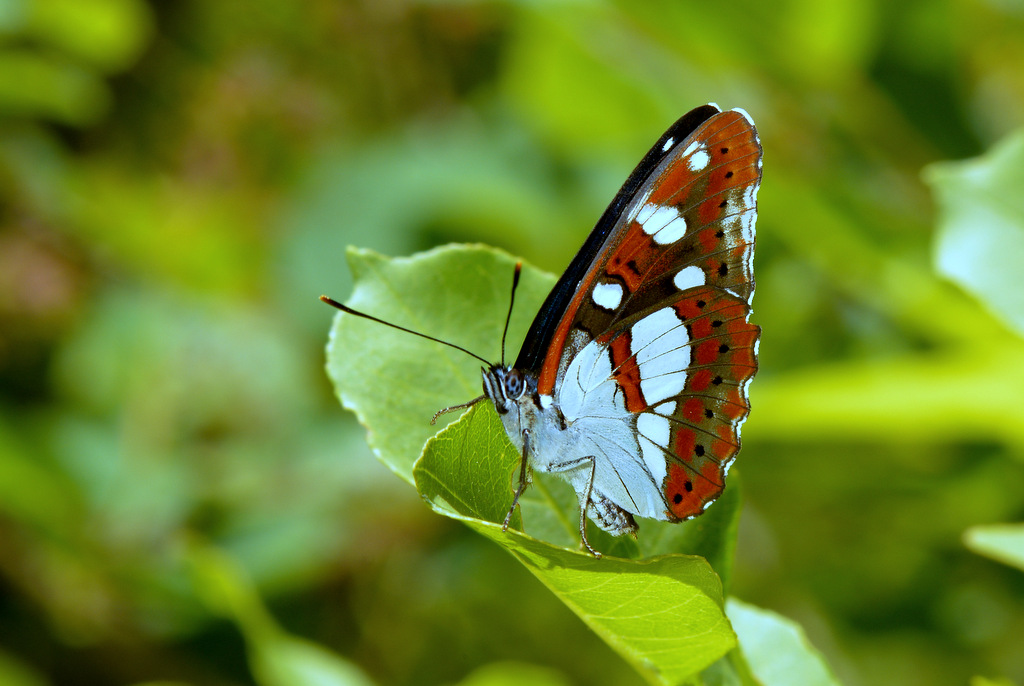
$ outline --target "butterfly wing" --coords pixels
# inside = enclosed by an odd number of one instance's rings
[[[722,112],[710,104],[686,114],[661,137],[624,185],[535,320],[516,366],[537,373],[540,395],[564,394],[581,419],[600,415],[609,397],[621,398],[628,412],[623,416],[639,450],[627,465],[623,452],[599,465],[594,487],[619,505],[641,516],[678,520],[698,515],[722,490],[727,469],[740,447],[739,429],[749,410],[746,388],[757,368],[756,351],[759,328],[747,322],[754,285],[752,266],[757,191],[761,176],[761,146],[751,119],[741,110]],[[589,375],[581,386],[580,361],[592,359],[611,374]],[[660,496],[657,505],[635,508],[639,493],[656,485]],[[632,476],[640,465],[646,473],[647,481]],[[563,384],[571,367],[572,384]]]
[[[740,447],[739,428],[749,412],[747,387],[757,368],[756,350],[760,328],[748,322],[749,305],[739,297],[718,287],[697,286],[621,321],[591,343],[608,351],[612,372],[585,391],[595,399],[607,394],[599,386],[613,384],[622,397],[634,423],[639,458],[665,502],[640,515],[675,520],[686,519],[701,513],[722,492],[726,474]],[[595,414],[594,407],[582,410],[582,417]],[[604,481],[617,482],[618,478],[610,475]],[[607,465],[618,472],[618,464]]]

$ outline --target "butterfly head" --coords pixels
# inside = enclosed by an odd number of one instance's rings
[[[499,415],[504,415],[513,409],[528,390],[529,385],[527,376],[518,370],[502,365],[494,365],[482,370],[484,395],[492,400]]]

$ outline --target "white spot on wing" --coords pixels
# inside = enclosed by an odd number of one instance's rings
[[[658,209],[658,205],[649,203],[643,205],[636,216],[636,221],[643,227],[648,223],[653,215]]]
[[[655,234],[679,216],[678,212],[674,207],[649,204],[638,214],[638,220],[641,224],[644,232],[650,235]]]
[[[667,464],[664,452],[670,441],[670,424],[667,418],[646,412],[639,414],[637,421],[637,429],[640,438],[639,443],[644,462],[657,484],[662,484],[667,474]]]
[[[672,308],[663,308],[638,321],[631,329],[632,345],[641,378],[641,391],[649,406],[677,395],[684,389],[687,376],[685,371],[690,362],[690,353],[686,331]]]
[[[655,411],[662,415],[667,416],[671,416],[675,414],[677,403],[674,401],[669,401],[658,405],[655,409]]]
[[[687,226],[685,218],[681,215],[677,215],[677,217],[655,234],[653,238],[656,244],[663,245],[674,243],[685,235],[687,230]]]
[[[542,409],[549,409],[553,402],[552,396],[548,395],[539,395],[540,405]]]
[[[651,235],[657,245],[664,245],[672,243],[685,236],[687,228],[686,220],[675,207],[649,204],[643,207],[637,216],[637,220],[641,225],[644,233]]]
[[[705,273],[698,267],[694,265],[690,265],[677,273],[673,280],[674,285],[681,291],[692,287],[705,285]]]
[[[620,306],[623,294],[623,289],[619,284],[613,283],[597,283],[592,293],[592,300],[600,307],[612,311]]]
[[[674,137],[669,137],[665,142],[662,147],[662,152],[668,151],[675,143]]]
[[[701,149],[692,154],[688,161],[688,165],[692,171],[697,172],[701,171],[706,168],[711,159],[709,155],[705,150]]]

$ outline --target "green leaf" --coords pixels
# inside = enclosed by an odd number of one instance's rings
[[[727,613],[738,636],[743,654],[754,676],[765,686],[837,686],[838,682],[821,655],[809,642],[801,627],[794,622],[777,614],[739,601],[731,597],[726,604]]]
[[[448,516],[473,518],[494,523],[502,523],[512,503],[513,490],[510,486],[510,479],[519,462],[519,456],[505,436],[499,419],[490,403],[476,405],[455,423],[451,424],[426,444],[423,456],[415,465],[414,474],[416,486],[421,494],[435,510]],[[510,523],[513,528],[522,528],[518,509]]]
[[[502,545],[606,642],[643,674],[665,684],[674,684],[712,664],[736,645],[736,639],[722,611],[722,594],[720,581],[705,559],[696,556],[668,555],[641,561],[625,560],[606,556],[598,559],[588,554],[556,547],[511,529],[503,533],[498,525],[466,520],[471,527]]]
[[[426,440],[439,430],[429,422],[437,410],[464,402],[482,394],[481,363],[464,353],[378,324],[339,313],[334,322],[327,350],[327,369],[343,406],[355,412],[368,432],[368,441],[378,458],[409,483],[413,483],[412,468]],[[377,317],[462,346],[489,360],[499,360],[502,329],[509,299],[515,260],[503,252],[483,247],[452,246],[405,258],[390,259],[371,251],[350,249],[347,256],[357,286],[347,304]],[[513,358],[540,303],[554,283],[554,278],[528,266],[524,268],[510,327],[506,353]],[[445,415],[438,420],[441,425],[458,415]]]
[[[1024,260],[1024,195],[1019,191],[1024,184],[1024,130],[1019,130],[981,157],[972,160],[935,164],[926,169],[925,178],[931,185],[940,209],[939,231],[936,248],[936,268],[987,304],[989,308],[1008,322],[1019,332],[1024,333],[1024,289],[1019,288],[1019,276]]]
[[[968,548],[977,553],[1024,570],[1024,523],[1017,524],[996,524],[972,527],[965,532],[964,541]]]

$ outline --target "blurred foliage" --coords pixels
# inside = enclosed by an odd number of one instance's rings
[[[802,629],[789,620],[769,611],[762,610],[734,599],[729,599],[727,607],[728,616],[737,634],[753,674],[762,684],[800,684],[804,686],[832,686],[838,683],[819,653],[809,644]]]
[[[991,524],[972,527],[965,532],[965,542],[967,546],[979,553],[996,559],[1024,570],[1024,524]]]
[[[346,244],[399,256],[453,241],[488,242],[554,273],[562,269],[640,155],[676,116],[705,101],[751,112],[765,144],[754,318],[765,330],[741,459],[745,498],[730,593],[796,622],[845,684],[1024,683],[1024,575],[962,545],[968,527],[1024,520],[1024,431],[1019,296],[1019,159],[1011,155],[1024,122],[1024,11],[1013,1],[772,3],[390,1],[0,0],[0,683],[57,684],[496,683],[641,683],[641,678],[511,557],[476,533],[436,514],[374,457],[356,420],[339,410],[322,367],[331,314],[316,295],[347,296]],[[428,302],[474,295],[444,292],[440,283]]]
[[[1020,333],[1024,333],[1024,289],[1013,287],[1019,268],[1024,262],[1024,196],[1017,191],[1024,186],[1024,130],[1020,130],[980,159],[956,163],[938,163],[927,168],[927,177],[935,191],[942,218],[936,244],[936,267],[940,272],[975,294]]]

